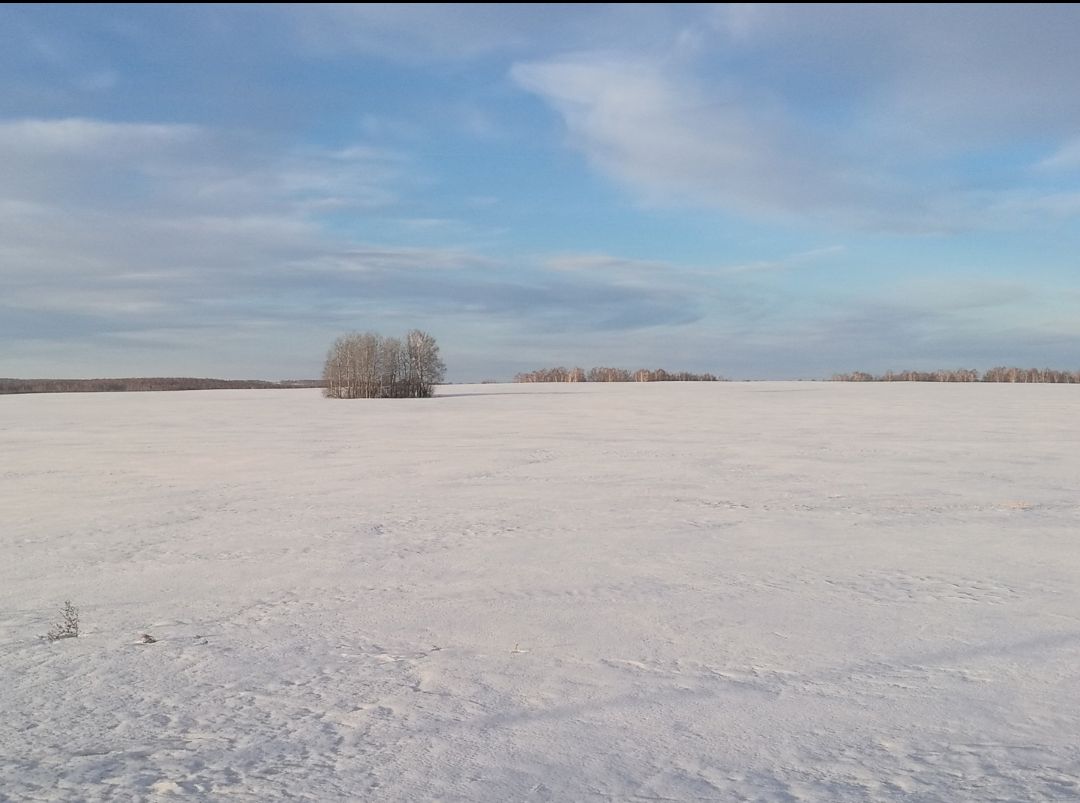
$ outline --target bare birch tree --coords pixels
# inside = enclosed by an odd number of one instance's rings
[[[445,365],[440,357],[439,348],[433,336],[423,331],[413,329],[406,335],[405,348],[410,385],[412,389],[411,395],[418,397],[430,397],[433,393],[434,386],[443,381],[445,373]]]

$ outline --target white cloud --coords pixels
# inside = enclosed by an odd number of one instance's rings
[[[570,142],[597,169],[627,186],[644,202],[713,206],[744,215],[895,232],[954,232],[962,229],[1015,225],[1005,210],[1011,195],[1028,195],[1057,215],[1069,208],[1058,187],[1046,186],[1047,171],[1080,165],[1076,143],[1067,141],[1080,127],[1080,97],[1072,88],[1080,69],[1080,50],[1072,45],[1080,20],[1077,8],[962,7],[807,7],[801,6],[725,6],[709,12],[711,25],[691,24],[693,47],[684,46],[685,36],[671,36],[665,51],[589,51],[516,63],[510,74],[518,85],[543,99],[563,118]],[[1018,143],[1059,149],[1040,164],[1044,171],[1009,173]]]
[[[1068,249],[1080,207],[1074,172],[1080,165],[1080,98],[1073,86],[1080,67],[1077,8],[767,6],[700,8],[444,6],[170,10],[182,37],[151,11],[120,14],[135,25],[128,33],[88,36],[77,20],[63,26],[5,82],[5,113],[36,115],[159,110],[164,119],[218,120],[203,125],[82,118],[0,120],[0,322],[12,338],[108,337],[117,342],[175,342],[196,361],[209,341],[191,333],[201,327],[290,330],[273,342],[321,352],[327,330],[439,315],[451,331],[499,329],[539,344],[578,345],[583,331],[614,354],[625,331],[648,326],[652,342],[681,343],[692,329],[703,360],[734,342],[778,373],[815,352],[850,346],[852,355],[888,350],[892,326],[913,354],[970,333],[992,336],[1000,309],[1016,307],[1015,323],[1050,318],[1020,286],[951,291],[931,283],[890,300],[832,297],[847,271],[898,242],[912,266],[882,258],[862,272],[867,287],[888,270],[932,271],[922,241],[839,236],[837,228],[927,233],[1037,229],[1052,259]],[[489,177],[503,158],[520,158],[522,182],[547,154],[525,92],[506,92],[505,71],[513,59],[512,80],[556,112],[570,145],[643,204],[730,210],[742,216],[796,223],[786,228],[718,226],[747,261],[693,267],[619,257],[619,228],[641,220],[609,206],[593,231],[558,234],[558,243],[613,252],[492,259],[477,242],[508,253],[518,232],[493,232],[484,222],[518,226],[535,243],[543,236],[543,215],[517,216],[524,206]],[[480,176],[465,158],[433,181],[418,170],[438,160],[371,146],[385,141],[435,154],[429,130],[455,131],[500,135]],[[322,79],[366,69],[403,79],[394,103],[351,104],[367,86]],[[281,86],[262,86],[237,105],[220,101],[300,50],[300,70]],[[280,143],[314,133],[365,132],[352,146],[299,148]],[[795,271],[831,264],[839,246],[789,254],[844,238],[854,249],[821,283]],[[458,191],[472,230],[447,218],[447,186],[468,176],[481,179]],[[572,166],[557,157],[540,201],[557,203]],[[668,227],[665,212],[647,219],[652,232],[693,231],[709,214]],[[866,315],[822,313],[829,304],[870,310]],[[961,254],[963,238],[954,238],[935,253]],[[241,30],[245,57],[229,71]],[[136,72],[145,63],[160,65],[160,76]],[[29,28],[12,36],[33,50]],[[1004,276],[1008,253],[990,259]],[[514,152],[527,125],[528,149]],[[1024,304],[996,304],[1011,293]],[[199,73],[197,98],[188,65]]]
[[[678,32],[684,24],[679,11],[652,4],[624,5],[587,4],[572,7],[518,4],[319,4],[279,9],[293,37],[311,52],[336,54],[360,53],[409,64],[469,61],[507,54],[540,53],[563,49],[615,44],[644,50]]]
[[[1043,170],[1052,171],[1065,171],[1080,168],[1080,139],[1075,139],[1062,146],[1049,156],[1038,163],[1037,167]]]
[[[322,220],[322,210],[344,204],[355,214],[400,222],[395,195],[411,182],[407,158],[363,145],[330,150],[300,149],[279,152],[248,139],[204,128],[77,119],[10,121],[1,125],[0,141],[19,154],[18,165],[0,191],[0,335],[7,344],[0,358],[0,374],[15,374],[30,354],[57,354],[47,343],[82,343],[75,356],[98,342],[101,356],[93,372],[153,373],[151,344],[169,348],[170,365],[206,361],[204,370],[248,375],[276,362],[282,353],[309,352],[311,367],[282,369],[291,374],[316,373],[318,358],[335,332],[357,326],[399,328],[431,321],[499,321],[533,332],[620,330],[683,324],[701,314],[686,288],[585,274],[570,277],[528,257],[511,267],[464,246],[406,247],[364,243]],[[255,338],[226,336],[229,330],[267,332],[260,354]],[[78,373],[62,357],[49,372]]]
[[[84,75],[78,81],[79,87],[89,92],[104,92],[112,89],[119,83],[119,76],[116,71],[109,69],[105,69],[92,72]]]
[[[761,273],[783,271],[801,268],[816,264],[827,263],[830,258],[842,255],[848,250],[844,245],[831,245],[787,255],[778,259],[759,260],[726,267],[725,271],[729,273]]]
[[[121,123],[81,118],[61,119],[28,119],[0,121],[0,147],[8,160],[43,155],[93,155],[97,157],[113,155],[117,159],[129,158],[134,154],[145,154],[151,150],[189,143],[202,136],[201,128],[191,125],[131,123]]]
[[[968,5],[804,5],[759,4],[716,7],[710,18],[717,33],[716,53],[720,63],[737,64],[742,80],[768,85],[794,99],[806,93],[812,101],[822,92],[825,103],[855,102],[859,113],[897,130],[898,139],[924,137],[942,147],[984,145],[1023,133],[1055,137],[1074,133],[1080,118],[1080,100],[1071,86],[1080,70],[1080,51],[1074,45],[1080,14],[1076,6]]]
[[[809,131],[799,132],[782,110],[766,103],[756,104],[734,89],[706,92],[692,77],[659,64],[610,56],[584,56],[514,66],[512,76],[523,87],[543,97],[563,116],[573,145],[583,151],[596,167],[642,192],[651,201],[704,202],[746,213],[779,215],[841,214],[859,221],[882,213],[882,180],[864,165],[862,171],[849,169],[834,143]]]
[[[1078,216],[1075,193],[1040,187],[1038,181],[1027,187],[979,188],[979,177],[957,180],[954,167],[919,151],[897,147],[888,160],[880,155],[896,143],[859,138],[866,131],[830,136],[771,97],[754,98],[735,85],[708,85],[683,66],[601,54],[588,54],[514,66],[511,75],[521,87],[540,96],[562,116],[571,146],[581,151],[593,166],[633,190],[647,204],[712,205],[744,215],[808,221],[840,227],[905,232],[949,232],[980,227],[1010,228]],[[1043,164],[1048,167],[1070,166],[1077,157],[1071,145]]]

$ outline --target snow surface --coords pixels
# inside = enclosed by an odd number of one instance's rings
[[[1080,799],[1080,388],[1066,386],[791,383],[447,386],[435,400],[335,401],[308,390],[0,396],[0,799],[125,800],[636,801],[1019,801]],[[68,598],[82,613],[82,636],[52,643],[42,640]]]

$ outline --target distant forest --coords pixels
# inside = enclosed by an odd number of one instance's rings
[[[929,372],[910,371],[890,372],[878,375],[858,371],[847,374],[836,374],[831,377],[831,381],[864,382],[887,382],[904,381],[927,382],[985,382],[1008,383],[1058,383],[1073,384],[1080,383],[1080,371],[1069,372],[1045,368],[1041,369],[1008,367],[994,367],[982,373],[971,369],[941,370]]]
[[[562,382],[647,382],[670,381],[725,381],[721,378],[710,373],[695,374],[687,372],[669,372],[663,369],[650,370],[642,369],[632,372],[625,369],[602,367],[591,368],[587,371],[579,367],[572,368],[557,367],[516,374],[514,383]]]
[[[225,389],[280,389],[321,387],[323,383],[318,380],[300,380],[277,382],[257,380],[225,380],[204,378],[144,377],[140,378],[75,379],[20,379],[0,378],[0,394],[151,391],[167,391]]]

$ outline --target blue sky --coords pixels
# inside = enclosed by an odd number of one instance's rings
[[[157,7],[0,7],[0,376],[186,375],[277,378],[317,376],[330,341],[343,331],[426,329],[438,337],[453,380],[481,380],[549,364],[659,366],[751,378],[823,377],[837,371],[1023,364],[1076,369],[1080,362],[1080,8],[715,6]]]

